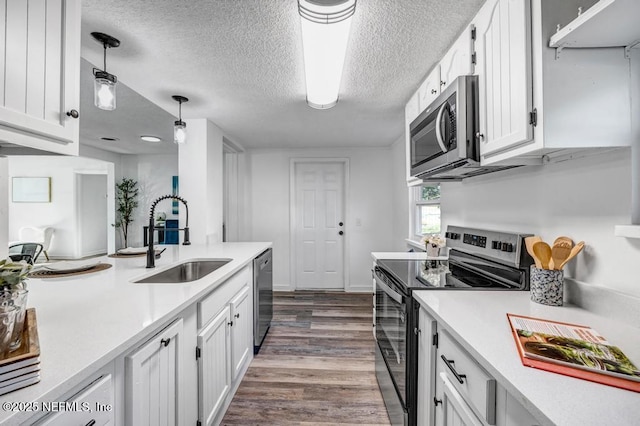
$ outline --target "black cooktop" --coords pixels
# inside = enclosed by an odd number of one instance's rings
[[[521,270],[492,262],[473,256],[451,250],[449,260],[414,260],[382,259],[377,261],[377,265],[389,275],[399,284],[408,290],[429,289],[504,289],[521,290],[526,289],[526,282],[525,273]]]

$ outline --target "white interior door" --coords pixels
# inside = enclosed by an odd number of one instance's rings
[[[344,199],[345,171],[343,162],[300,162],[295,164],[294,209],[295,220],[293,256],[295,260],[295,285],[297,289],[344,289],[344,236],[345,228]]]
[[[78,174],[78,202],[79,242],[78,257],[84,257],[107,253],[107,243],[109,223],[107,218],[108,212],[107,175],[93,174]]]

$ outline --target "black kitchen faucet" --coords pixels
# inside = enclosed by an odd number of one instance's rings
[[[152,204],[150,210],[148,233],[148,242],[149,242],[147,254],[147,263],[146,268],[155,268],[154,232],[154,222],[156,205],[161,201],[167,199],[172,199],[180,201],[184,204],[186,212],[186,219],[185,226],[182,230],[184,231],[184,238],[183,245],[190,245],[189,236],[189,215],[187,203],[185,199],[176,195],[165,195],[156,199]]]

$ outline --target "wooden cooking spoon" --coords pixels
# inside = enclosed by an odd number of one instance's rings
[[[559,269],[563,268],[567,262],[574,258],[583,248],[585,244],[584,241],[582,241],[578,243],[572,248],[570,253],[568,257],[560,264]]]
[[[558,244],[558,243],[563,241],[569,243],[569,248],[572,248],[574,244],[573,240],[571,238],[564,236],[559,236],[554,242],[553,246],[554,245]]]
[[[525,244],[527,251],[531,256],[533,259],[535,263],[537,268],[541,269],[542,267],[540,260],[541,259],[538,259],[533,249],[533,245],[537,242],[542,241],[542,240],[540,236],[531,236],[525,238]]]
[[[557,239],[556,241],[551,249],[552,251],[552,259],[550,263],[550,269],[561,269],[560,265],[569,257],[572,248],[570,244],[564,240],[558,241]]]
[[[542,241],[537,241],[539,242],[534,243],[533,248],[535,254],[540,261],[542,268],[547,269],[549,268],[549,263],[552,257],[552,252],[551,248],[547,243]]]

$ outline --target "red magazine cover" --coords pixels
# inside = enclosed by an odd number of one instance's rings
[[[640,393],[640,371],[626,355],[617,347],[612,345],[602,336],[590,327],[535,318],[512,314],[507,314],[509,322],[523,365],[620,388]]]

